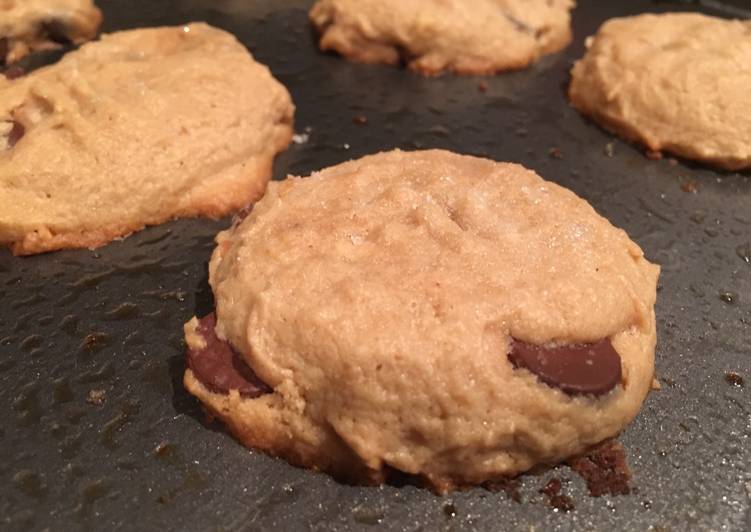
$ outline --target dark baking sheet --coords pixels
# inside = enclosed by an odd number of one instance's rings
[[[634,495],[591,499],[582,482],[565,467],[521,480],[522,504],[479,488],[442,497],[411,487],[354,488],[242,448],[217,426],[204,425],[200,407],[182,390],[182,322],[212,306],[205,275],[214,233],[229,222],[181,221],[150,229],[95,251],[68,251],[21,259],[0,250],[0,451],[0,529],[352,530],[370,527],[397,530],[649,530],[748,530],[751,526],[751,207],[751,179],[746,175],[719,173],[684,162],[654,161],[585,120],[567,105],[564,92],[571,62],[583,53],[583,41],[609,16],[687,8],[724,15],[751,10],[750,2],[720,3],[581,0],[574,14],[575,43],[563,53],[547,58],[530,70],[484,79],[488,92],[478,90],[480,78],[425,79],[397,69],[357,65],[316,52],[306,17],[307,1],[196,0],[174,1],[102,1],[106,31],[202,19],[235,33],[289,88],[297,105],[297,131],[310,137],[278,158],[274,175],[300,174],[382,149],[438,147],[522,163],[583,196],[614,223],[624,228],[663,269],[657,312],[659,331],[657,366],[663,390],[652,394],[635,422],[622,435],[635,476]],[[564,487],[577,506],[570,514],[554,513],[538,490],[553,476],[571,480]],[[745,387],[731,385],[725,373],[736,372],[750,384]],[[103,405],[86,402],[91,390],[104,390]],[[359,115],[368,117],[365,126],[352,121]]]

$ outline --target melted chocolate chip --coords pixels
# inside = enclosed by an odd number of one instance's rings
[[[10,149],[14,147],[20,139],[24,136],[25,132],[24,126],[20,123],[16,121],[3,122],[7,128],[7,124],[12,123],[11,129],[6,133],[3,134],[6,140],[5,145],[6,149]],[[3,145],[0,143],[0,147]],[[2,138],[0,135],[0,139]]]
[[[192,370],[198,380],[213,392],[227,394],[231,390],[238,390],[240,394],[246,397],[257,397],[272,392],[270,388],[260,380],[228,343],[219,339],[215,333],[216,318],[214,312],[200,319],[197,331],[203,338],[206,344],[205,348],[196,350],[188,348],[186,354],[188,367]]]
[[[25,71],[21,67],[15,66],[10,66],[2,73],[7,79],[12,80],[19,78],[25,75]]]
[[[40,29],[40,33],[48,40],[61,45],[67,45],[72,43],[69,33],[68,27],[62,20],[56,19],[51,19],[43,22]]]
[[[5,65],[8,54],[10,50],[10,45],[9,41],[7,37],[2,37],[0,40],[0,66]]]
[[[234,215],[232,221],[233,225],[237,225],[244,221],[251,213],[255,204],[251,203],[238,210]]]
[[[546,347],[528,344],[516,340],[512,340],[511,351],[508,356],[514,367],[527,369],[548,385],[557,388],[570,395],[581,394],[603,395],[613,389],[621,380],[621,360],[608,338],[592,344],[571,345],[556,347]]]
[[[25,132],[25,128],[20,122],[14,121],[13,127],[10,132],[8,138],[8,144],[10,148],[14,147],[19,140],[24,136]]]

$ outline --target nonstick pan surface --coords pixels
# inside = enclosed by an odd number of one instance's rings
[[[662,389],[651,394],[636,421],[621,435],[634,475],[632,495],[591,498],[583,482],[566,467],[520,478],[520,503],[503,493],[476,489],[440,497],[414,486],[352,487],[241,447],[217,425],[207,423],[199,406],[182,388],[183,356],[181,324],[192,316],[210,311],[212,304],[205,271],[215,233],[230,221],[186,220],[154,227],[94,251],[65,251],[21,259],[0,250],[0,451],[0,528],[11,530],[362,530],[750,530],[751,522],[751,182],[748,174],[721,173],[683,161],[648,160],[641,150],[608,134],[570,108],[564,95],[571,63],[583,53],[585,40],[607,18],[647,11],[690,10],[725,16],[749,16],[750,3],[580,0],[574,15],[575,42],[563,53],[546,58],[529,70],[486,78],[446,77],[428,80],[400,69],[356,64],[317,52],[306,14],[311,2],[259,0],[101,0],[105,31],[203,20],[234,33],[289,88],[297,106],[297,142],[276,160],[275,179],[290,174],[305,175],[316,169],[380,150],[437,147],[521,163],[587,199],[598,211],[628,232],[663,269],[657,307],[659,342],[655,360]],[[539,491],[551,477],[561,478],[576,507],[569,513],[554,512]]]

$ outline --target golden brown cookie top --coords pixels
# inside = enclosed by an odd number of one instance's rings
[[[384,464],[422,476],[439,489],[518,473],[540,462],[555,462],[617,433],[635,415],[652,382],[655,327],[653,308],[659,268],[647,262],[638,246],[573,193],[520,166],[440,151],[403,152],[396,150],[344,163],[310,175],[273,184],[243,223],[221,234],[210,265],[210,282],[215,295],[218,339],[228,341],[272,392],[256,399],[206,392],[189,371],[188,387],[231,420],[232,426],[275,427],[282,418],[285,429],[267,429],[304,443],[335,435],[380,479]],[[607,383],[580,366],[575,376],[565,366],[544,364],[560,357],[606,369]],[[261,443],[249,433],[243,440],[278,453],[276,435]],[[189,347],[200,348],[200,342],[188,334]],[[318,457],[304,462],[319,465]]]
[[[412,69],[425,74],[437,74],[444,71],[472,74],[486,74],[525,67],[542,55],[560,50],[571,41],[570,11],[576,3],[572,0],[443,0],[439,2],[428,0],[319,0],[310,11],[311,21],[321,34],[321,49],[336,51],[360,62],[395,64],[402,60]]]
[[[372,329],[372,324],[360,322],[343,302],[357,301],[384,319],[418,323],[427,330],[411,332],[419,336],[431,328],[496,326],[515,338],[533,343],[571,343],[595,341],[647,322],[654,300],[654,283],[657,269],[645,260],[638,246],[571,192],[517,165],[438,151],[407,152],[393,151],[338,165],[304,179],[294,178],[271,184],[266,198],[259,202],[244,223],[220,237],[220,247],[212,262],[212,282],[218,298],[221,330],[239,342],[245,328],[231,330],[226,318],[242,321],[254,307],[252,299],[264,290],[289,289],[300,302],[296,307],[315,306],[317,315],[352,327],[341,331],[356,346],[360,334]]]
[[[268,68],[255,62],[244,46],[228,33],[199,22],[186,26],[131,30],[112,34],[66,55],[60,62],[14,80],[0,79],[0,132],[22,126],[24,135],[4,136],[6,149],[0,151],[0,243],[13,243],[17,252],[26,253],[61,247],[97,245],[150,224],[183,215],[221,216],[260,196],[269,177],[272,157],[290,141],[293,107],[287,90],[272,77]]]
[[[664,150],[689,158],[708,162],[727,169],[741,169],[751,166],[751,69],[751,21],[729,20],[691,13],[669,13],[658,15],[649,14],[608,20],[589,41],[587,54],[573,68],[570,96],[575,106],[625,137],[643,142],[652,151]]]
[[[0,0],[0,40],[4,49],[0,54],[0,62],[13,62],[32,51],[51,47],[60,42],[80,43],[93,38],[96,34],[102,18],[101,13],[92,0]]]

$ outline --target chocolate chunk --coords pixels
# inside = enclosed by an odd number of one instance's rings
[[[516,340],[512,341],[511,352],[507,355],[514,367],[527,369],[548,385],[557,388],[570,395],[581,394],[603,395],[613,389],[621,380],[621,364],[620,357],[613,347],[609,339],[603,339],[596,343],[553,347],[546,347],[528,344]]]
[[[203,338],[206,344],[205,348],[196,350],[188,348],[186,354],[188,367],[192,370],[198,380],[213,392],[227,394],[231,390],[238,390],[241,395],[252,398],[271,392],[270,388],[260,380],[228,343],[219,339],[215,333],[216,318],[214,312],[199,320],[197,331]]]

